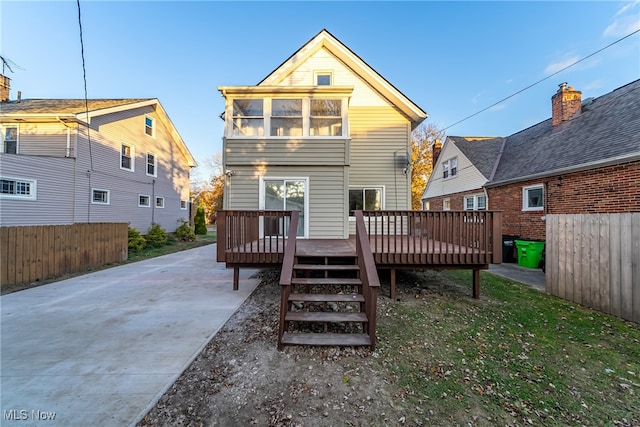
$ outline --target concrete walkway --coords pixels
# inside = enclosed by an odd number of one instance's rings
[[[258,280],[249,278],[256,270],[240,270],[240,291],[232,291],[232,271],[215,262],[215,244],[97,272],[0,297],[1,319],[0,426],[122,426],[134,424],[147,412],[188,366],[258,284]]]
[[[514,263],[504,263],[500,264],[490,264],[488,272],[498,275],[529,285],[543,292],[545,291],[545,275],[541,269],[535,269],[522,267]]]

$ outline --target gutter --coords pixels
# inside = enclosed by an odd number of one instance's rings
[[[495,182],[490,182],[484,185],[489,188],[524,181],[543,178],[558,175],[577,172],[603,167],[636,161],[640,161],[640,151],[629,155],[618,156],[607,159],[603,161],[597,161],[586,163],[576,166],[567,167],[528,175]]]

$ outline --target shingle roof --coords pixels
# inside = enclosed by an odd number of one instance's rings
[[[85,99],[24,99],[19,102],[15,101],[4,102],[0,104],[0,113],[7,114],[80,114],[85,112]],[[88,105],[90,112],[108,108],[116,107],[150,100],[152,99],[89,99]]]
[[[494,138],[478,138],[470,137],[450,136],[448,137],[455,145],[467,158],[471,160],[475,167],[488,179],[490,179],[498,155],[503,144],[504,138],[500,137]]]
[[[527,179],[527,178],[571,171],[619,158],[626,157],[640,156],[640,80],[636,80],[605,95],[583,103],[582,111],[570,120],[552,129],[551,118],[508,137],[493,180],[487,185],[493,185]],[[473,158],[474,163],[479,160]]]

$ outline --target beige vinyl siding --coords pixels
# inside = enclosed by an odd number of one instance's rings
[[[409,122],[395,109],[391,107],[350,108],[349,114],[351,125],[351,162],[349,182],[349,186],[385,186],[385,209],[410,209],[409,175],[403,173],[403,166],[398,163],[400,158],[406,158],[409,147],[410,129]]]
[[[132,226],[145,234],[154,221],[168,231],[174,231],[179,224],[178,219],[187,219],[188,211],[180,209],[180,200],[188,200],[189,190],[189,168],[184,154],[176,147],[169,132],[157,118],[153,107],[144,107],[125,111],[92,118],[90,131],[91,145],[90,151],[85,127],[80,130],[78,138],[78,189],[76,201],[81,218],[88,218],[92,222],[129,222]],[[120,149],[123,142],[134,146],[134,172],[120,169]],[[91,187],[110,190],[110,205],[90,204]],[[157,158],[157,177],[146,175],[146,152],[152,152]],[[149,136],[144,133],[144,120],[145,114],[154,119],[156,129],[155,138]],[[152,207],[144,208],[138,206],[138,194],[150,195]],[[155,197],[165,197],[165,207],[160,209],[155,207]]]
[[[333,80],[331,85],[340,86],[354,86],[350,106],[388,106],[389,104],[365,81],[357,75],[341,61],[324,48],[319,50],[297,68],[280,82],[278,86],[306,86],[315,85],[314,72],[318,71],[331,72]]]
[[[73,192],[75,159],[54,157],[9,155],[0,154],[0,162],[2,166],[0,173],[3,177],[17,178],[36,181],[36,200],[24,200],[9,198],[0,198],[0,224],[4,226],[49,225],[69,224],[73,223],[74,205]]]
[[[349,141],[344,139],[291,139],[287,140],[281,139],[238,139],[234,138],[225,140],[225,159],[227,167],[231,168],[237,165],[264,164],[273,165],[305,165],[342,166],[349,163]]]
[[[451,194],[459,193],[482,188],[487,180],[460,150],[453,143],[448,143],[443,148],[437,162],[436,166],[425,191],[424,198],[436,197]],[[457,158],[457,176],[443,180],[443,168],[442,163],[455,157]],[[431,209],[440,210],[441,206],[437,207],[431,206]]]
[[[337,166],[293,166],[287,167],[266,165],[262,167],[240,166],[234,168],[234,175],[227,179],[227,194],[231,196],[225,199],[225,209],[254,210],[259,208],[260,204],[259,195],[260,177],[266,178],[275,177],[281,178],[286,177],[309,178],[309,185],[306,195],[309,199],[309,238],[346,238],[346,198],[344,182],[345,173],[345,167]]]
[[[4,123],[3,127],[12,126],[17,126],[19,135],[18,140],[18,153],[24,155],[35,155],[46,156],[65,157],[67,153],[67,127],[61,123],[22,123],[10,124]],[[70,157],[74,157],[73,148],[73,135],[76,131],[70,131]],[[71,124],[68,126],[76,126]]]

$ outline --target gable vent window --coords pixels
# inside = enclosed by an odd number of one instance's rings
[[[316,85],[319,86],[330,86],[332,83],[332,77],[331,73],[316,73]]]
[[[10,154],[17,154],[18,142],[18,127],[6,127],[5,130],[4,135],[3,152]]]

